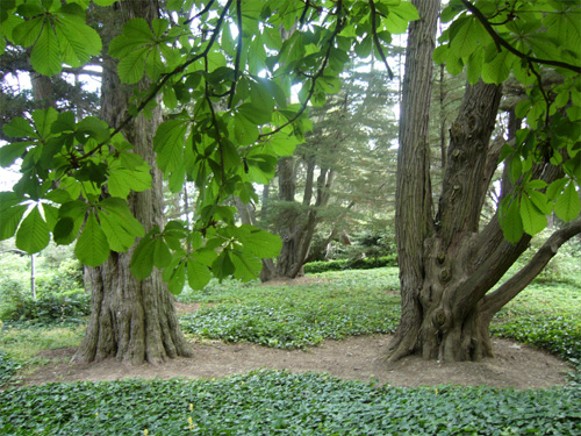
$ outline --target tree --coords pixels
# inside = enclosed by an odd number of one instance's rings
[[[191,350],[180,330],[171,295],[157,270],[142,280],[138,280],[131,274],[130,263],[133,250],[125,252],[112,252],[103,264],[86,270],[85,281],[92,294],[92,307],[86,334],[74,358],[81,362],[91,362],[114,356],[118,359],[133,364],[149,363],[158,364],[169,358],[180,356],[191,357]],[[150,189],[132,194],[128,198],[128,205],[133,215],[144,227],[146,231],[163,226],[163,208],[162,175],[156,165],[152,147],[153,137],[162,119],[161,107],[156,105],[148,116],[140,115],[131,119],[120,131],[133,147],[133,151],[145,161],[151,169],[152,180]],[[101,92],[101,119],[112,125],[120,125],[127,113],[134,87],[122,84],[116,71],[117,62],[106,54],[103,58],[103,72]],[[102,32],[105,45],[109,45],[116,32],[129,20],[141,18],[151,24],[157,17],[156,5],[152,2],[126,0],[109,9],[109,13],[103,17]],[[146,88],[149,81],[143,78],[136,86]]]
[[[0,240],[16,234],[17,247],[31,253],[43,249],[51,237],[61,244],[75,243],[75,253],[84,264],[98,268],[111,257],[120,259],[140,282],[159,269],[171,292],[179,293],[187,280],[194,289],[204,286],[213,275],[247,280],[259,275],[263,259],[277,256],[282,244],[278,238],[253,226],[237,224],[233,201],[256,202],[255,183],[270,183],[279,159],[287,157],[304,141],[307,107],[323,105],[327,95],[339,90],[342,73],[352,51],[382,59],[390,76],[385,49],[393,34],[406,32],[408,22],[419,17],[411,2],[386,0],[352,1],[226,0],[222,1],[167,2],[158,18],[132,17],[108,46],[107,54],[118,60],[116,71],[122,83],[136,86],[127,110],[102,120],[49,109],[33,111],[28,118],[15,118],[3,128],[12,142],[0,149],[0,162],[8,166],[21,157],[22,178],[11,192],[0,193]],[[580,9],[574,2],[516,0],[496,9],[496,2],[452,1],[443,16],[453,20],[435,56],[452,73],[465,68],[470,85],[459,115],[451,130],[441,198],[434,218],[426,134],[427,115],[423,117],[418,105],[428,106],[437,1],[417,2],[422,18],[411,26],[409,63],[417,62],[416,68],[408,68],[404,95],[397,190],[399,255],[402,263],[402,322],[394,346],[393,358],[421,349],[425,356],[448,359],[477,358],[489,352],[483,317],[527,284],[527,280],[579,226],[579,146],[574,123],[578,118],[577,60],[575,26],[569,17]],[[65,64],[77,68],[101,53],[102,39],[84,20],[87,3],[6,1],[0,14],[0,40],[30,49],[30,63],[38,73],[49,76],[59,73]],[[191,223],[175,220],[162,225],[132,200],[138,191],[157,196],[151,184],[150,159],[152,148],[142,149],[151,135],[157,164],[173,193],[182,191],[185,181],[195,182],[197,198]],[[516,117],[527,120],[508,147],[490,144],[489,138],[500,97],[500,85],[511,72],[526,88],[526,98],[514,108]],[[568,222],[542,250],[541,261],[535,261],[505,287],[484,296],[524,248],[528,238],[546,224],[546,214],[553,210]],[[494,219],[478,232],[482,196],[499,156],[506,159],[505,194]],[[548,89],[542,81],[547,68],[563,77]],[[133,310],[109,310],[111,317],[119,316],[130,327]],[[154,135],[145,128],[155,126],[160,101],[166,112]],[[293,86],[300,87],[297,104],[291,100]],[[98,5],[109,6],[112,0],[95,0]],[[539,29],[546,30],[548,38],[538,39]],[[114,342],[106,334],[103,344]]]
[[[410,25],[403,94],[397,181],[397,212],[396,219],[402,302],[401,322],[390,349],[390,360],[412,353],[443,361],[475,360],[492,355],[488,326],[494,314],[519,293],[542,269],[563,243],[581,231],[580,208],[575,186],[580,186],[580,155],[578,137],[574,134],[577,110],[567,95],[576,93],[578,54],[568,36],[562,42],[561,48],[553,46],[557,32],[562,37],[572,29],[568,14],[580,14],[579,6],[573,3],[515,2],[497,8],[487,2],[479,2],[482,11],[466,0],[450,2],[443,16],[456,19],[442,35],[446,43],[437,49],[436,58],[445,62],[449,70],[457,73],[466,65],[469,82],[458,116],[451,126],[442,190],[434,205],[430,176],[430,154],[428,138],[428,116],[439,1],[415,1],[422,18]],[[525,85],[526,96],[517,106],[520,118],[525,118],[529,127],[517,131],[513,127],[509,143],[490,141],[502,95],[502,84],[510,72]],[[509,268],[528,246],[531,236],[546,226],[546,216],[552,208],[570,223],[555,232],[521,271],[494,289]],[[502,198],[499,209],[488,223],[480,223],[481,211],[499,159],[503,155],[509,157],[505,164]],[[541,79],[549,67],[560,74],[559,84],[549,88]],[[539,53],[564,53],[565,62],[535,57]],[[548,31],[543,43],[532,34],[541,28]],[[563,20],[561,30],[552,28],[555,20]]]

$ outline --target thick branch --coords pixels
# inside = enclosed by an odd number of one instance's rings
[[[547,264],[557,253],[560,247],[570,239],[581,232],[581,217],[566,225],[552,234],[527,264],[511,278],[504,283],[496,290],[484,298],[483,302],[482,311],[491,316],[497,312],[522,291],[544,268]]]

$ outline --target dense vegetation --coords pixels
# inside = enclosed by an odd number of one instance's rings
[[[91,383],[55,384],[0,392],[0,402],[6,406],[0,418],[0,432],[17,435],[32,434],[64,434],[68,435],[109,434],[121,435],[154,434],[301,434],[495,434],[499,435],[534,434],[574,434],[580,430],[578,405],[579,391],[573,387],[556,389],[517,391],[509,389],[441,387],[412,389],[374,386],[360,382],[348,382],[318,374],[293,375],[285,372],[261,371],[217,380],[126,381],[111,383]]]

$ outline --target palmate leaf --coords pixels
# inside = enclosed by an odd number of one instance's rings
[[[581,199],[573,183],[569,182],[564,190],[557,198],[556,200],[554,209],[557,216],[564,221],[570,221],[578,217],[581,212]]]
[[[532,236],[543,230],[547,225],[547,219],[545,214],[539,210],[529,198],[525,195],[522,196],[520,207],[520,214],[523,226],[523,230],[528,234]]]
[[[450,37],[451,39],[449,47],[452,54],[459,58],[467,58],[479,48],[484,42],[488,42],[489,37],[482,25],[475,17],[470,16],[466,16],[455,21],[450,28]]]
[[[42,216],[39,210],[39,206],[35,206],[23,220],[16,234],[16,246],[30,254],[38,252],[47,246],[50,240],[49,230],[49,226]]]
[[[151,239],[142,239],[138,245],[132,257],[130,270],[137,279],[142,280],[149,276],[153,270],[153,245]]]
[[[20,204],[20,200],[17,195],[12,192],[0,192],[0,240],[8,239],[14,235],[24,213],[27,209],[27,206]]]
[[[101,209],[99,216],[103,230],[106,236],[111,249],[118,252],[123,252],[132,246],[136,238],[144,236],[145,233],[142,225],[132,214],[129,209],[127,202],[119,198],[107,198],[100,202]]]
[[[30,58],[31,63],[36,72],[49,76],[59,73],[62,69],[63,64],[68,64],[74,67],[80,66],[87,62],[91,57],[99,54],[101,50],[101,41],[96,31],[84,23],[84,11],[81,6],[73,4],[66,4],[58,11],[45,10],[41,15],[21,23],[14,28],[13,35],[14,42],[25,47],[32,47]]]
[[[241,252],[234,250],[232,253],[231,259],[235,269],[233,274],[235,278],[244,281],[249,281],[254,279],[258,277],[262,268],[262,263],[260,259],[256,257],[248,256]]]
[[[498,218],[501,229],[506,240],[512,243],[516,243],[520,240],[524,233],[523,224],[517,199],[510,197],[505,197],[500,204]]]
[[[196,261],[195,256],[189,258],[187,262],[187,277],[188,283],[191,288],[195,290],[199,290],[203,288],[210,280],[212,276],[210,271],[207,266],[202,263]]]
[[[81,234],[78,239],[74,251],[76,256],[83,264],[94,267],[98,266],[108,259],[109,253],[109,246],[106,235],[101,228],[93,212],[88,217]]]
[[[231,232],[234,237],[243,244],[243,249],[244,253],[261,258],[269,258],[276,257],[279,253],[282,247],[282,242],[278,236],[257,228],[250,225],[243,225],[237,228],[233,228]]]
[[[154,148],[157,154],[157,161],[160,168],[164,173],[166,177],[177,170],[184,165],[184,159],[185,137],[188,127],[188,120],[175,119],[166,121],[158,127],[154,140]]]

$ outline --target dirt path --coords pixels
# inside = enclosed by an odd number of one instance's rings
[[[40,354],[52,362],[24,378],[23,384],[40,384],[53,381],[100,380],[116,380],[124,378],[209,378],[241,373],[260,368],[283,369],[295,372],[317,371],[326,372],[341,378],[367,381],[374,380],[396,386],[412,386],[450,384],[524,388],[543,387],[565,384],[567,380],[566,373],[571,370],[565,363],[552,356],[506,340],[494,339],[495,358],[476,363],[468,362],[443,365],[413,357],[388,365],[378,359],[387,346],[390,337],[386,334],[351,338],[341,341],[326,341],[319,346],[303,351],[288,351],[271,349],[251,344],[227,344],[220,342],[197,342],[193,344],[195,357],[191,359],[175,359],[157,367],[146,365],[135,367],[125,366],[114,360],[108,360],[94,365],[73,365],[68,363],[74,349],[51,350]]]

